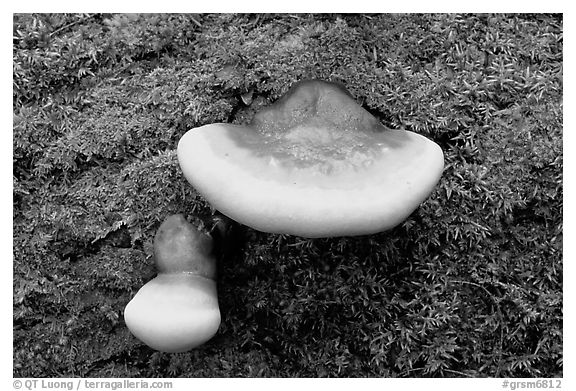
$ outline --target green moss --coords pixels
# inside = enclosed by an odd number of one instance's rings
[[[562,112],[562,19],[561,15],[301,15],[58,15],[16,15],[14,21],[14,375],[25,377],[78,376],[137,377],[182,376],[456,376],[549,377],[562,375],[562,221]],[[249,123],[255,111],[277,99],[297,80],[315,78],[342,82],[357,100],[386,126],[416,131],[436,141],[445,152],[446,168],[436,191],[399,228],[367,237],[308,240],[292,236],[263,234],[237,225],[219,263],[219,298],[223,319],[219,333],[203,347],[185,354],[170,355],[152,351],[131,336],[123,322],[122,310],[139,287],[154,276],[152,241],[159,224],[168,214],[183,213],[189,218],[207,222],[215,212],[182,177],[175,154],[176,142],[190,128],[214,122]]]

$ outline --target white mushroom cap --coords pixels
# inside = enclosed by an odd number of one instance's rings
[[[443,153],[437,144],[422,136],[411,132],[386,129],[336,84],[317,81],[300,82],[277,103],[257,114],[250,125],[212,124],[190,130],[181,139],[178,146],[179,163],[187,180],[220,212],[241,223],[264,232],[292,234],[307,237],[348,236],[370,234],[390,229],[405,220],[429,195],[439,180],[444,166]]]

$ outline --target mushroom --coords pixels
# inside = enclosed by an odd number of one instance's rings
[[[199,231],[180,214],[167,217],[157,231],[154,242],[155,259],[158,275],[142,287],[126,307],[124,313],[125,322],[132,334],[152,348],[161,351],[173,353],[187,351],[204,343],[214,336],[219,327],[221,319],[218,303],[216,285],[216,262],[212,254],[212,241],[211,237]]]
[[[409,131],[389,129],[358,104],[340,84],[316,80],[297,82],[280,100],[256,114],[247,126],[221,123],[210,124],[189,130],[179,141],[177,152],[180,166],[186,179],[213,207],[234,220],[264,232],[289,234],[312,238],[321,237],[366,235],[390,229],[402,222],[428,197],[439,180],[444,166],[443,152],[437,144],[421,135]]]

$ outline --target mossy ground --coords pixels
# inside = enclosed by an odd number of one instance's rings
[[[14,247],[13,376],[40,377],[354,376],[552,377],[562,375],[562,254],[563,19],[561,15],[461,15],[457,14],[363,15],[14,15],[13,238]],[[213,122],[247,123],[256,110],[276,100],[296,81],[308,78],[338,81],[387,127],[408,129],[434,139],[445,152],[446,171],[433,194],[406,222],[391,231],[364,237],[309,240],[291,236],[265,234],[237,225],[219,264],[219,298],[223,319],[218,335],[201,348],[184,354],[163,354],[147,348],[130,334],[123,321],[123,308],[139,288],[154,275],[152,241],[159,224],[168,214],[183,213],[190,219],[208,220],[215,213],[183,178],[175,154],[176,143],[188,129]]]

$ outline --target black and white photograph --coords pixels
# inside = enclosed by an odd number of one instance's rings
[[[528,388],[565,389],[563,334],[563,13],[335,13],[319,13],[185,13],[13,13],[12,345],[13,389],[175,389],[168,379],[229,378],[383,379],[377,389],[385,390],[385,379],[500,379],[489,389],[511,391]]]

